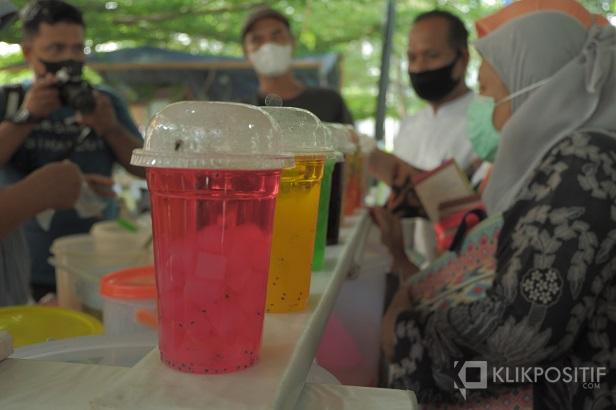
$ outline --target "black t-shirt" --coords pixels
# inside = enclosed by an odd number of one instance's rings
[[[308,87],[301,94],[294,98],[283,101],[283,107],[292,107],[305,109],[311,112],[324,122],[328,122],[349,124],[353,124],[353,118],[340,94],[334,90],[323,88],[316,88]],[[257,95],[257,105],[261,106],[265,106],[265,97],[261,95]]]

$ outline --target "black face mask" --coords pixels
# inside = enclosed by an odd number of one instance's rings
[[[452,73],[453,69],[461,54],[457,54],[452,63],[441,68],[415,73],[409,71],[409,75],[412,86],[418,96],[422,99],[432,102],[440,101],[448,95],[457,86],[461,79],[452,79]]]
[[[79,61],[73,60],[64,60],[55,62],[51,62],[39,60],[44,66],[47,73],[56,74],[61,70],[64,69],[69,78],[77,77],[81,77],[83,69],[84,63]]]

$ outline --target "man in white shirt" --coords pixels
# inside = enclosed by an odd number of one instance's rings
[[[466,131],[466,111],[474,95],[465,83],[466,72],[469,60],[468,33],[461,19],[446,11],[435,10],[419,15],[414,21],[410,30],[407,53],[408,61],[408,72],[411,84],[418,97],[429,103],[426,107],[403,120],[397,137],[394,142],[394,156],[379,150],[372,151],[369,160],[369,171],[393,189],[386,207],[396,215],[403,218],[425,216],[412,187],[410,180],[414,174],[433,169],[448,159],[454,158],[459,166],[470,175],[480,162],[474,152]],[[420,252],[429,260],[434,257],[434,239],[431,225],[421,219],[414,219],[414,225],[409,224],[404,235],[414,249]]]
[[[371,169],[374,174],[389,185],[395,185],[396,176],[402,172],[407,175],[436,168],[445,160],[454,158],[461,168],[470,173],[476,164],[477,159],[466,133],[466,110],[473,96],[465,81],[466,70],[469,61],[468,40],[468,33],[462,21],[454,15],[445,11],[435,10],[419,15],[415,20],[409,34],[408,51],[409,75],[413,89],[420,98],[428,102],[428,106],[403,120],[397,137],[394,142],[394,156],[375,150],[371,157]]]
[[[422,14],[417,17],[409,33],[409,40],[407,53],[409,65],[409,75],[413,88],[418,96],[428,102],[428,106],[403,121],[394,145],[394,154],[416,168],[427,170],[437,167],[445,160],[453,157],[463,169],[468,169],[476,158],[466,132],[466,110],[474,95],[466,85],[465,79],[469,56],[467,40],[468,33],[462,21],[451,13],[437,10]]]
[[[466,112],[469,104],[474,94],[470,91],[463,95],[436,107],[432,103],[415,114],[404,119],[401,124],[399,132],[394,141],[394,154],[406,162],[421,170],[429,170],[437,167],[447,159],[454,158],[463,170],[469,170],[477,158],[466,133]]]

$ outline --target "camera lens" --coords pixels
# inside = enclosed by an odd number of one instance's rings
[[[92,88],[86,81],[80,80],[79,81],[69,82],[60,85],[59,90],[61,101],[66,105],[82,113],[86,114],[94,111],[96,104]]]

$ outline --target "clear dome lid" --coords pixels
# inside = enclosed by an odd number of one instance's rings
[[[341,152],[344,154],[353,154],[356,150],[356,146],[353,142],[353,137],[350,130],[351,130],[348,125],[346,125],[335,123],[324,123],[331,133],[334,146],[336,150]]]
[[[308,111],[303,109],[291,107],[262,107],[263,110],[272,116],[279,126],[282,136],[282,144],[285,151],[290,152],[296,155],[323,155],[328,159],[332,159],[336,158],[336,154],[333,144],[332,138],[319,119],[315,115]]]
[[[257,107],[243,104],[223,102],[187,101],[170,104],[154,116],[147,127],[143,149],[134,149],[131,161],[131,165],[147,167],[203,169],[241,169],[245,170],[290,168],[294,165],[293,155],[284,149],[280,128],[270,115]]]
[[[375,139],[365,134],[360,133],[358,134],[359,138],[359,146],[361,151],[364,155],[368,154],[378,147]]]

